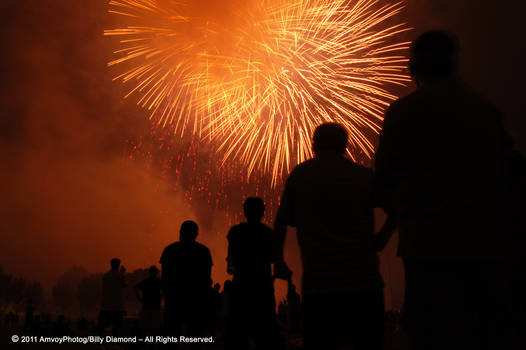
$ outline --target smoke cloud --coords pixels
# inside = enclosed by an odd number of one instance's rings
[[[201,240],[211,246],[215,262],[215,279],[221,281],[226,278],[224,263],[226,244],[224,236],[216,233],[227,229],[221,216],[227,214],[216,210],[214,217],[207,215],[207,202],[190,207],[177,192],[172,191],[174,184],[141,161],[132,161],[126,157],[126,140],[138,138],[149,130],[148,113],[135,105],[133,99],[122,99],[128,88],[112,80],[114,72],[106,66],[113,57],[111,39],[102,35],[104,30],[115,28],[114,17],[107,14],[107,1],[78,0],[34,1],[4,0],[0,6],[3,27],[0,37],[3,54],[0,58],[1,76],[0,95],[3,111],[0,117],[0,185],[2,196],[0,207],[0,230],[2,237],[0,248],[0,263],[6,271],[50,283],[71,266],[80,265],[93,272],[106,270],[110,257],[120,257],[129,270],[157,263],[163,247],[176,239],[180,222],[186,219],[195,219],[202,224]],[[521,150],[526,151],[525,101],[522,95],[526,72],[522,57],[525,47],[523,23],[524,4],[462,0],[456,2],[408,0],[406,9],[399,19],[415,29],[405,35],[409,41],[425,30],[434,28],[447,29],[458,35],[462,46],[462,73],[466,80],[488,96],[499,106]],[[384,274],[389,285],[387,293],[394,305],[400,305],[403,293],[400,263],[395,257],[396,241],[391,243],[382,257]],[[221,11],[223,1],[196,1],[195,10]],[[288,253],[294,266],[299,271],[298,252],[291,240]],[[397,92],[402,95],[412,90],[408,87]]]

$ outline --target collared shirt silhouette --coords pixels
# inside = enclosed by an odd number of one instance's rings
[[[288,177],[277,216],[276,222],[296,226],[303,266],[302,294],[349,291],[364,288],[373,288],[382,286],[377,254],[371,243],[374,226],[373,208],[374,208],[373,174],[372,170],[357,164],[340,154],[322,153],[296,167]]]
[[[160,309],[161,305],[161,281],[158,276],[158,270],[155,266],[149,267],[149,277],[145,279],[140,282],[135,286],[135,290],[141,292],[140,296],[140,300],[142,304],[142,308],[151,310],[154,309]]]
[[[287,225],[296,227],[303,267],[302,287],[305,349],[338,349],[343,345],[351,345],[356,349],[380,349],[383,345],[383,320],[384,316],[383,283],[379,270],[379,262],[374,241],[374,221],[373,210],[376,205],[372,170],[357,164],[344,156],[349,138],[347,132],[340,124],[326,123],[317,127],[313,136],[313,146],[315,157],[300,164],[293,170],[287,179],[275,223],[275,231],[278,238],[276,266],[279,275],[287,270],[283,260],[283,246]]]
[[[261,218],[251,218],[247,222],[241,223],[231,228],[227,236],[228,242],[228,256],[227,260],[233,274],[233,284],[248,284],[256,286],[266,286],[267,288],[272,285],[272,276],[271,267],[273,251],[273,230],[260,221]],[[245,210],[250,210],[251,206],[262,205],[262,201],[258,198],[249,198],[245,203]],[[263,214],[258,212],[256,216]],[[249,212],[249,216],[254,214]]]
[[[119,271],[120,263],[120,259],[112,259],[110,271],[104,274],[102,280],[102,297],[101,310],[108,311],[124,311],[123,290],[126,285],[124,274],[124,270],[123,266]]]
[[[99,314],[98,327],[101,331],[111,324],[114,334],[121,326],[125,310],[123,299],[123,292],[126,285],[124,274],[125,270],[123,266],[120,266],[120,259],[114,257],[110,262],[111,270],[104,274],[102,280],[102,294],[101,309]]]

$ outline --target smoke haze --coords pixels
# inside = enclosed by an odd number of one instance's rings
[[[106,270],[110,258],[118,255],[129,270],[157,263],[163,247],[176,239],[180,222],[186,219],[195,219],[204,227],[200,239],[213,248],[215,279],[221,281],[225,278],[226,241],[215,232],[226,230],[220,211],[209,217],[206,203],[190,207],[177,192],[172,191],[173,184],[142,161],[133,161],[126,157],[126,141],[148,133],[150,125],[147,112],[136,106],[134,100],[121,98],[127,93],[126,87],[112,80],[114,72],[105,65],[112,59],[112,42],[102,35],[104,30],[113,28],[115,18],[107,14],[107,1],[84,0],[24,1],[4,0],[0,6],[3,26],[1,40],[3,51],[0,63],[2,68],[1,98],[3,110],[0,120],[0,184],[3,196],[0,211],[0,230],[3,242],[0,246],[0,263],[5,270],[32,279],[44,280],[48,285],[70,266],[80,265],[93,272]],[[524,5],[489,1],[432,1],[408,0],[406,9],[399,19],[415,29],[406,35],[409,41],[425,30],[435,28],[450,30],[459,36],[462,47],[462,72],[465,79],[493,100],[501,109],[520,150],[526,151],[525,100],[522,95],[526,72],[522,60],[525,49],[523,22]],[[401,265],[395,257],[396,242],[391,242],[382,258],[384,274],[391,285],[388,293],[395,304],[401,304]],[[298,270],[298,252],[289,241],[289,257]],[[210,9],[208,1],[199,1],[199,6]],[[402,95],[410,91],[410,87],[397,92]],[[224,2],[212,1],[217,7]]]

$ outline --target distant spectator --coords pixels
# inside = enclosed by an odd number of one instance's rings
[[[135,286],[134,291],[142,305],[141,314],[141,318],[142,326],[145,330],[156,329],[160,328],[161,291],[161,281],[158,276],[159,272],[156,266],[151,266],[149,269],[149,277],[143,280]]]
[[[125,311],[123,300],[123,290],[126,286],[125,278],[124,276],[125,270],[124,266],[120,267],[120,259],[114,257],[110,262],[111,267],[110,271],[103,275],[102,284],[102,298],[101,309],[99,314],[98,327],[100,331],[111,325],[112,327],[112,332],[115,333],[121,327]]]
[[[255,197],[250,197],[245,200],[243,207],[247,221],[232,227],[227,235],[228,243],[228,272],[233,274],[232,291],[227,337],[227,349],[246,349],[250,340],[254,342],[257,349],[268,349],[276,347],[277,336],[274,291],[271,266],[273,254],[273,230],[261,222],[265,209],[263,199]]]

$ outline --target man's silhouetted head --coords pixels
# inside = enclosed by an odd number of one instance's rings
[[[184,242],[193,241],[197,238],[198,234],[198,226],[194,221],[188,220],[182,223],[180,230],[180,240]]]
[[[348,133],[342,125],[337,123],[325,123],[320,125],[315,129],[313,137],[313,150],[316,155],[319,155],[323,153],[343,154],[345,153],[348,141]]]
[[[149,268],[149,275],[152,277],[157,277],[159,271],[157,267],[153,265]]]
[[[121,262],[120,259],[116,258],[112,258],[114,259],[111,259],[110,263],[111,267],[111,269],[116,270],[118,270]]]
[[[245,216],[248,221],[260,221],[263,216],[265,209],[264,203],[262,199],[258,197],[248,197],[245,201],[243,207]]]
[[[412,43],[411,50],[411,55],[409,67],[411,74],[418,85],[428,81],[452,77],[456,74],[458,66],[459,45],[457,39],[451,33],[444,31],[434,30],[426,32],[421,35]]]

